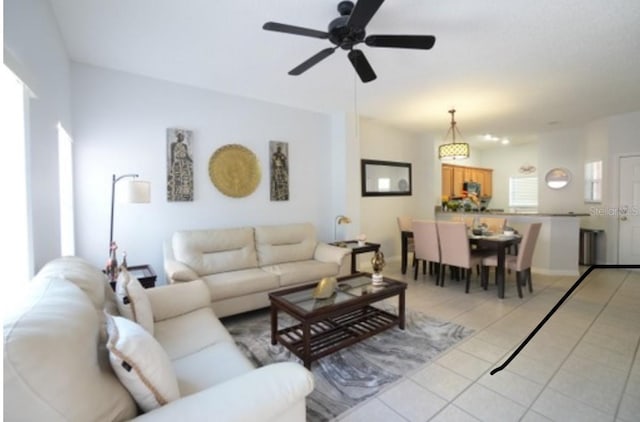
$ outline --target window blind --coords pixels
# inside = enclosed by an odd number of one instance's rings
[[[521,177],[509,177],[509,207],[516,208],[536,208],[538,205],[538,178],[535,176],[525,176]]]

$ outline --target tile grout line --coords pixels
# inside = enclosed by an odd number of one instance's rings
[[[589,329],[588,327],[583,334],[562,362],[558,368],[544,385],[540,392],[533,400],[529,406],[522,405],[514,400],[490,388],[482,386],[504,398],[525,408],[525,411],[520,419],[522,419],[528,412],[533,411],[532,407],[540,396],[545,390],[550,382],[559,370],[562,365]],[[451,404],[455,406],[454,401],[474,385],[485,375],[490,372],[491,367],[485,371],[470,384],[451,399],[447,405],[433,416],[430,420],[435,417]],[[528,300],[510,310],[498,319],[492,323],[483,328],[483,330],[488,328],[498,323],[525,304],[534,299],[534,297],[530,297]],[[523,336],[520,340],[505,353],[495,364],[496,365],[503,361],[512,351],[526,336]],[[555,282],[549,284],[537,292],[537,295],[552,287],[557,283],[561,281],[563,277],[558,277]],[[620,284],[611,295],[609,299],[606,303],[608,303],[615,294],[620,288],[623,283]],[[602,308],[595,317],[596,320],[606,307],[605,303]],[[578,293],[585,286],[580,286],[573,295]],[[467,353],[479,359],[482,359],[469,353]],[[475,335],[470,337],[472,339]],[[592,322],[589,327],[594,323]]]
[[[638,357],[638,353],[640,348],[640,338],[638,338],[635,349],[633,359],[631,360],[631,364],[627,373],[627,377],[626,377],[623,389],[617,404],[616,409],[614,416],[614,420],[617,420],[627,389],[632,374],[633,368]],[[622,284],[624,284],[628,281],[627,278],[631,275],[628,273],[624,280]]]
[[[540,397],[548,388],[554,390],[548,386],[559,372],[589,331],[593,326],[594,322],[598,319],[607,307],[613,298],[618,292],[624,283],[624,279],[614,291],[613,291],[600,310],[568,353],[561,361],[559,365],[540,391],[529,405],[525,414],[531,411],[535,411],[533,407]],[[589,403],[568,396],[562,392],[555,390],[559,393],[586,405],[591,408],[595,409],[604,413],[602,409],[595,408]],[[573,298],[584,286],[583,284],[579,289],[574,292]]]
[[[443,411],[447,406],[456,406],[454,402],[457,399],[474,385],[476,385],[481,378],[488,373],[489,373],[493,365],[492,365],[475,379],[471,380],[471,383],[468,385],[451,399],[442,409],[432,416],[429,420],[431,420]],[[500,322],[518,309],[526,303],[527,303],[534,299],[534,295],[525,301],[511,309],[506,313],[492,323],[483,328],[484,330]],[[494,365],[498,364],[510,354],[510,353],[525,337],[524,335],[519,341],[506,352],[501,357]],[[554,283],[551,283],[536,292],[536,296],[540,294],[560,281],[562,277],[558,277]],[[523,407],[526,407],[508,397],[485,386],[481,385],[482,387],[486,388],[504,398]],[[485,360],[467,352],[461,351],[479,359]],[[523,417],[530,409],[526,408]],[[501,347],[502,346],[492,344],[497,347]],[[463,408],[461,410],[468,414]],[[472,338],[476,335],[468,337]]]

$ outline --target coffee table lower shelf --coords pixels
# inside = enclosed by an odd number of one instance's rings
[[[344,314],[309,323],[302,322],[293,326],[284,328],[277,331],[271,343],[275,344],[275,339],[302,360],[306,368],[310,368],[311,362],[372,336],[385,330],[399,325],[400,320],[398,316],[372,306],[367,306]],[[305,352],[305,342],[308,338],[308,352]],[[309,329],[309,334],[305,336],[305,329]]]

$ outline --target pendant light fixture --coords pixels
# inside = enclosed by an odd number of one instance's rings
[[[448,111],[451,115],[451,125],[445,136],[445,143],[447,140],[450,133],[452,136],[452,142],[440,145],[439,148],[439,159],[464,159],[469,157],[470,153],[470,148],[468,143],[462,142],[456,142],[456,131],[461,136],[460,132],[457,128],[454,116],[456,111],[454,108]]]

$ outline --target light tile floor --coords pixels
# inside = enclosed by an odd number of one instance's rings
[[[509,275],[505,299],[498,299],[494,284],[486,292],[473,282],[470,294],[464,294],[464,282],[448,281],[444,288],[437,287],[429,276],[420,275],[414,282],[411,268],[405,276],[400,273],[399,264],[391,262],[385,269],[385,276],[408,282],[407,307],[437,318],[455,322],[476,330],[473,334],[426,365],[386,388],[376,396],[339,416],[337,420],[345,422],[404,421],[600,421],[630,422],[640,420],[640,272],[617,270],[595,270],[590,275],[506,369],[492,376],[488,372],[501,364],[551,309],[578,278],[534,274],[533,295],[525,289],[523,300],[517,297],[513,274]]]

